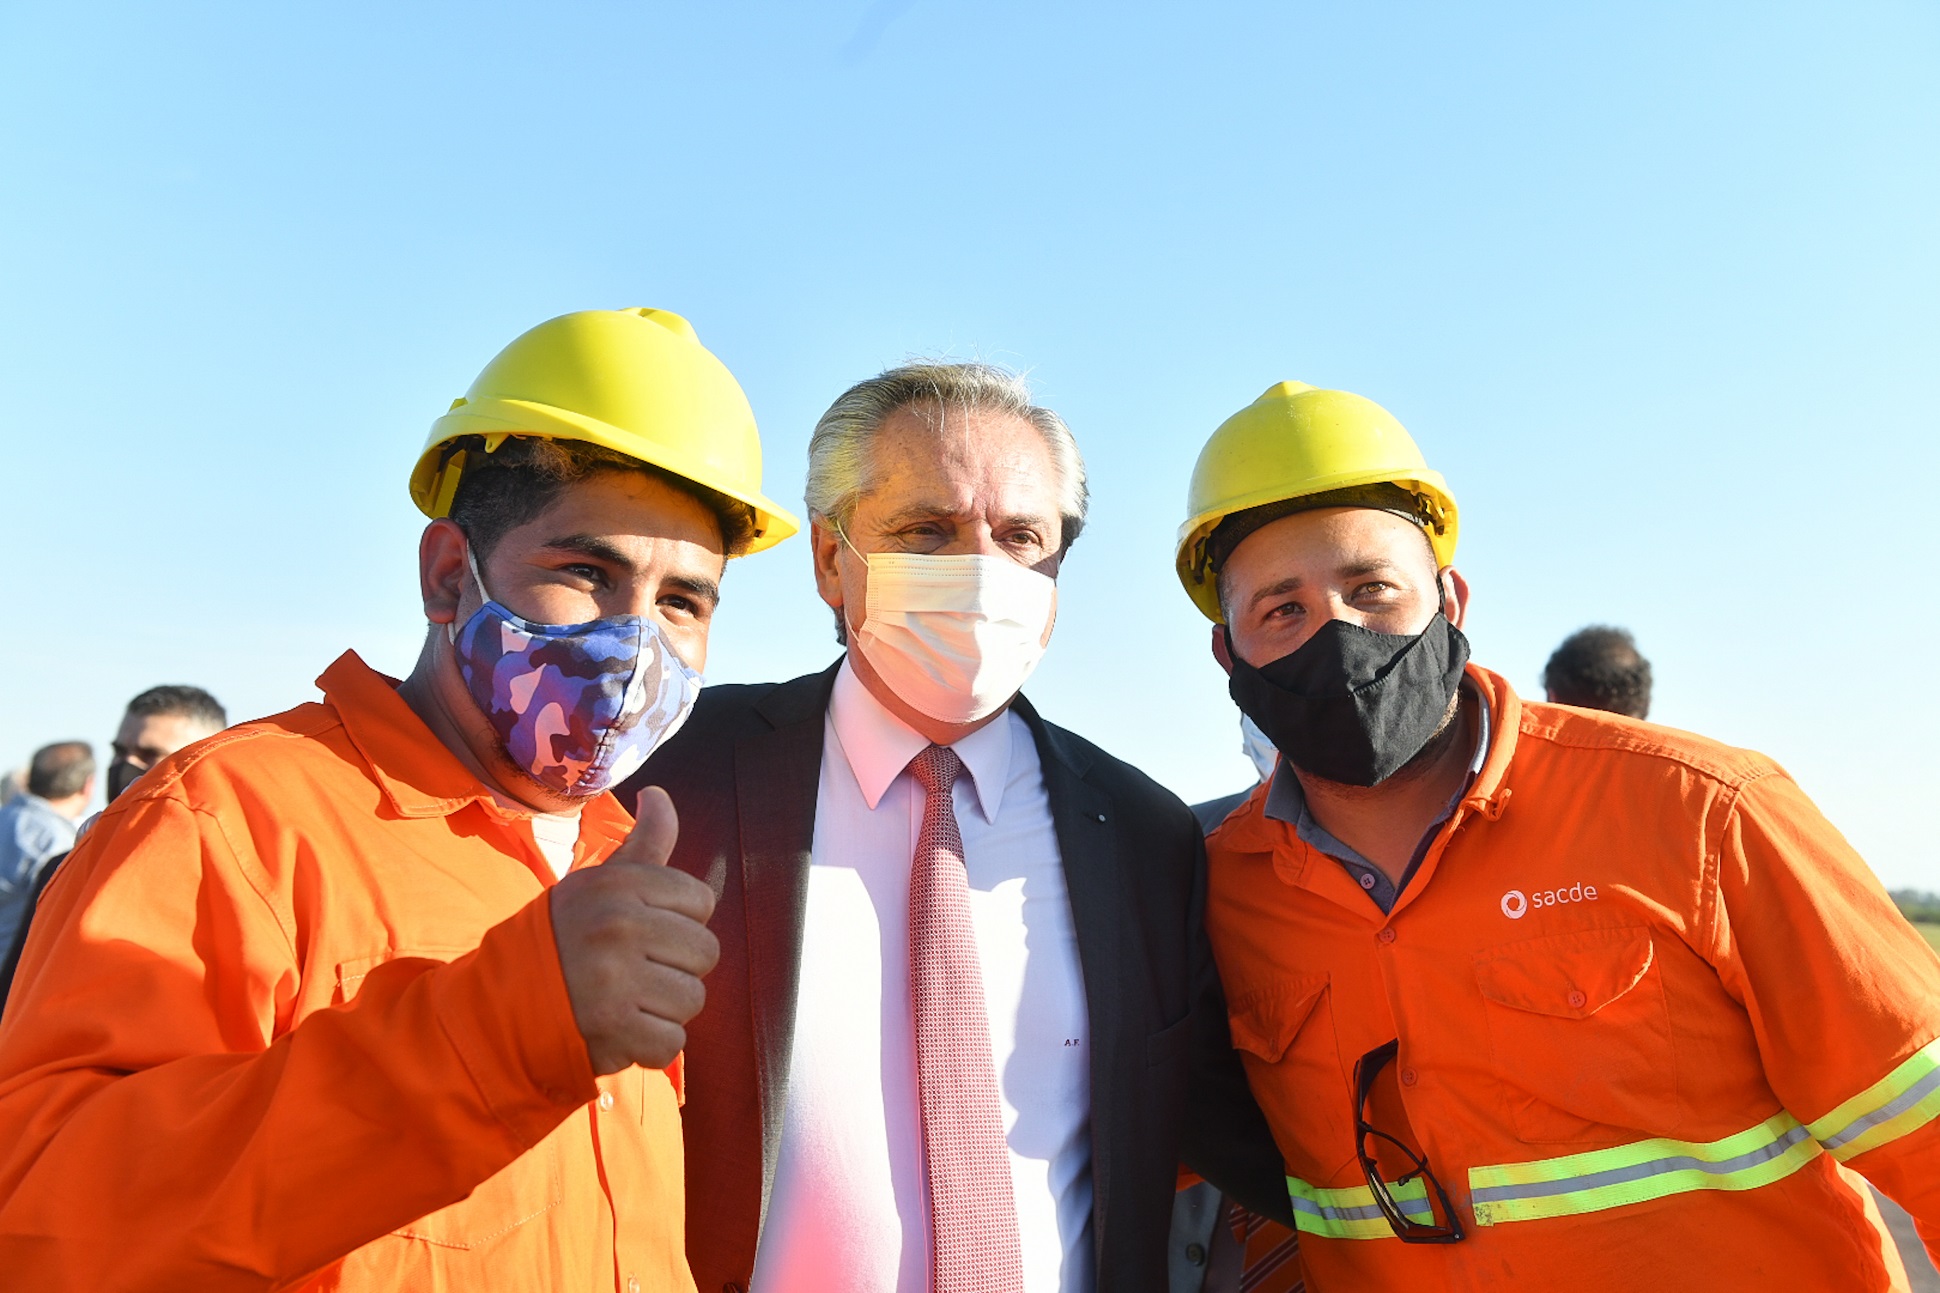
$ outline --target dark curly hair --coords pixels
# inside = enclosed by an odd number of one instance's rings
[[[466,436],[453,441],[447,452],[464,454],[463,470],[448,515],[463,529],[482,561],[506,534],[540,515],[571,485],[603,472],[636,472],[656,479],[696,499],[716,517],[727,554],[743,553],[756,535],[755,516],[748,505],[673,473],[599,445],[531,436],[512,436],[488,453],[480,436]]]
[[[1640,719],[1648,716],[1652,682],[1651,666],[1638,650],[1629,631],[1611,626],[1588,626],[1567,637],[1548,660],[1543,673],[1543,684],[1553,702],[1613,712]]]

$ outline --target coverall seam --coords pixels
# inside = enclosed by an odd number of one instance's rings
[[[296,941],[293,930],[285,923],[270,894],[266,893],[249,867],[243,864],[242,855],[221,816],[188,802],[185,797],[179,801],[197,820],[212,823],[228,854],[229,864],[262,906],[279,933],[293,966],[297,961]]]
[[[1709,910],[1702,914],[1701,923],[1705,929],[1708,958],[1715,967],[1725,957],[1723,920],[1724,902],[1722,888],[1723,859],[1727,841],[1731,838],[1733,825],[1737,821],[1744,792],[1754,784],[1775,777],[1783,778],[1787,774],[1775,766],[1738,784],[1726,786],[1717,810],[1720,818],[1718,830],[1707,848],[1703,863],[1701,900]]]
[[[1699,760],[1682,751],[1650,741],[1626,739],[1622,737],[1593,740],[1570,739],[1560,727],[1530,725],[1526,716],[1521,737],[1546,741],[1561,748],[1585,751],[1616,751],[1662,760],[1684,768],[1735,794],[1750,782],[1774,775],[1784,775],[1783,769],[1767,757],[1750,751],[1733,751],[1738,757],[1732,760]]]

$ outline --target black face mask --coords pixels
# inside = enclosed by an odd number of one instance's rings
[[[141,776],[145,770],[124,759],[116,759],[111,762],[106,770],[107,792],[107,799],[111,802],[121,794]]]
[[[1298,769],[1325,780],[1364,787],[1379,784],[1414,758],[1435,734],[1461,681],[1470,650],[1466,637],[1440,611],[1418,635],[1384,634],[1339,620],[1328,621],[1295,651],[1258,669],[1241,660],[1226,635],[1232,662],[1229,691],[1235,703]]]

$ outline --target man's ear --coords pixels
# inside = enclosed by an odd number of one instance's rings
[[[432,624],[450,624],[456,621],[468,569],[467,557],[468,545],[463,530],[447,517],[431,521],[425,530],[420,541],[420,581],[424,615]]]
[[[1457,629],[1464,628],[1470,597],[1470,591],[1466,579],[1452,566],[1448,566],[1439,573],[1445,599],[1445,614]]]
[[[811,550],[818,594],[826,604],[839,611],[845,606],[846,598],[839,562],[842,539],[834,527],[818,517],[812,517],[810,530]]]
[[[1226,627],[1222,625],[1214,625],[1211,634],[1211,648],[1213,656],[1228,676],[1234,671]]]

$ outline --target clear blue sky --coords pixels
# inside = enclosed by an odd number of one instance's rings
[[[1245,783],[1232,709],[1169,559],[1191,461],[1215,424],[1281,378],[1351,388],[1384,403],[1410,428],[1460,499],[1476,655],[1529,693],[1554,642],[1592,620],[1629,625],[1658,668],[1657,718],[1777,755],[1891,882],[1940,889],[1935,849],[1936,423],[1940,421],[1940,17],[1932,5],[1103,5],[854,0],[807,5],[205,4],[170,8],[16,1],[0,8],[0,526],[9,627],[0,656],[0,764],[69,735],[105,742],[128,695],[158,680],[207,684],[242,718],[287,707],[343,648],[401,672],[421,635],[406,476],[428,426],[504,341],[572,308],[654,305],[682,311],[744,382],[764,429],[771,494],[798,501],[808,429],[844,385],[913,354],[971,355],[1022,367],[1078,433],[1093,472],[1094,521],[1064,570],[1064,617],[1031,693],[1046,712],[1198,799]],[[725,681],[793,676],[834,653],[800,540],[732,568],[709,675]]]

